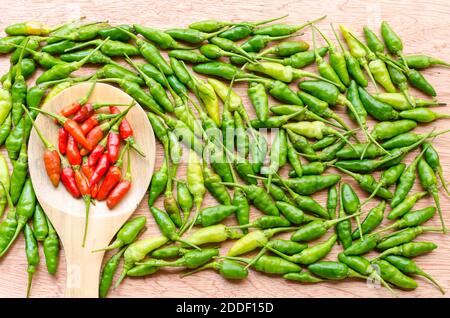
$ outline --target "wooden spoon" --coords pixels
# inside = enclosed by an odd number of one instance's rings
[[[135,141],[147,156],[141,157],[135,151],[131,151],[132,186],[129,192],[119,204],[110,211],[104,201],[97,201],[95,205],[91,205],[88,230],[85,247],[82,249],[82,239],[85,219],[84,212],[84,204],[82,199],[74,199],[68,192],[61,183],[57,188],[53,187],[45,171],[43,160],[44,147],[35,130],[32,130],[29,141],[29,169],[34,189],[39,202],[57,231],[63,245],[67,263],[67,277],[65,297],[98,297],[99,276],[104,252],[92,253],[92,250],[99,249],[109,244],[113,237],[126,220],[130,217],[141,201],[149,185],[154,168],[155,152],[155,141],[153,131],[145,112],[137,103],[129,112],[126,117],[134,129]],[[70,104],[86,94],[93,83],[82,83],[64,90],[54,98],[44,105],[43,109],[57,113],[62,107]],[[101,83],[97,83],[90,99],[93,102],[108,102],[124,104],[130,104],[132,100],[130,96],[113,86]],[[58,137],[58,126],[47,116],[40,114],[35,122],[47,139],[56,146]],[[124,170],[127,164],[127,156],[124,156]]]

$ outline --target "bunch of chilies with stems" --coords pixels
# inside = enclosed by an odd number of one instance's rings
[[[446,105],[435,100],[436,92],[419,70],[435,65],[450,66],[445,61],[423,55],[403,55],[403,42],[386,21],[381,24],[382,41],[369,27],[364,27],[365,42],[343,25],[339,25],[342,41],[331,23],[337,45],[314,25],[324,17],[298,25],[279,23],[280,17],[258,22],[231,22],[208,20],[191,23],[188,28],[161,30],[136,24],[112,26],[105,22],[84,23],[82,18],[51,28],[40,22],[17,23],[6,28],[7,36],[0,39],[0,53],[11,53],[11,70],[1,78],[0,103],[0,139],[14,165],[11,177],[5,159],[0,156],[1,212],[9,205],[7,216],[0,224],[0,257],[4,254],[24,228],[30,282],[39,260],[37,241],[42,241],[49,274],[56,273],[59,248],[58,236],[36,200],[27,169],[27,141],[40,107],[64,89],[81,82],[91,81],[91,88],[85,97],[61,110],[58,114],[45,112],[61,124],[58,147],[53,146],[40,134],[46,150],[44,159],[51,182],[56,185],[59,178],[73,196],[85,198],[87,208],[92,198],[106,200],[111,209],[120,199],[110,198],[121,182],[131,186],[129,160],[126,175],[120,173],[124,154],[134,150],[142,155],[125,116],[131,105],[122,112],[112,103],[109,114],[95,112],[106,103],[87,103],[96,82],[116,83],[146,110],[155,135],[163,146],[165,158],[160,168],[153,174],[148,193],[149,210],[163,235],[138,239],[146,225],[146,216],[133,217],[119,231],[114,242],[99,251],[117,249],[102,270],[99,293],[102,298],[107,295],[122,258],[124,262],[116,287],[127,277],[152,275],[162,267],[177,266],[189,269],[182,277],[207,269],[213,269],[226,279],[239,280],[248,277],[248,268],[301,283],[317,283],[329,280],[375,279],[391,292],[393,286],[410,291],[419,285],[411,276],[424,276],[444,294],[443,288],[411,259],[436,249],[436,243],[415,241],[421,233],[446,231],[439,201],[439,190],[449,194],[433,139],[448,131],[412,132],[417,125],[450,116],[433,111],[430,106]],[[89,192],[75,194],[64,180],[64,173],[54,174],[56,160],[75,175],[79,169],[83,171]],[[248,82],[248,96],[256,114],[255,120],[250,118],[241,98],[233,89],[235,82]],[[351,176],[369,196],[363,203],[348,182],[340,183],[341,174]],[[177,169],[183,156],[183,143],[189,150],[186,180],[177,179]],[[103,65],[94,74],[76,77],[71,74],[87,63]],[[358,128],[353,129],[329,106],[343,106]],[[414,211],[415,202],[428,195],[432,195],[436,205]],[[312,31],[312,45],[292,38],[307,27]],[[44,70],[32,87],[27,88],[26,79],[34,74],[37,62]],[[325,207],[310,196],[326,188],[329,192]],[[323,260],[337,243],[343,247],[336,261]],[[237,239],[225,255],[220,256],[217,244]],[[114,185],[107,185],[102,193],[101,176],[114,173]],[[207,191],[217,200],[218,205],[201,208]],[[409,90],[409,83],[433,99],[415,98]],[[441,222],[439,227],[423,226],[437,211]],[[402,162],[406,155],[418,147],[420,151],[409,166]],[[361,209],[376,196],[382,200],[366,213]],[[265,215],[250,221],[250,204]],[[279,172],[288,162],[292,168],[287,178],[280,177]],[[221,223],[231,215],[235,216],[238,226],[227,226]],[[424,191],[410,193],[417,176]],[[281,232],[292,232],[290,240],[271,238]],[[271,147],[261,129],[273,129]],[[380,228],[388,204],[390,225]],[[334,229],[325,241],[308,246],[308,242],[321,238]],[[370,132],[366,122],[368,115],[377,121]],[[375,250],[381,253],[371,260],[363,255]],[[157,208],[154,203],[162,195],[164,209]],[[241,256],[258,249],[259,253],[250,259]],[[324,39],[326,46],[316,47],[317,36]],[[100,165],[102,175],[95,179],[93,170]],[[115,57],[123,57],[130,67],[117,63]],[[307,65],[315,65],[317,73],[303,70]],[[269,108],[269,95],[280,103]],[[133,56],[142,56],[147,63],[132,61]],[[374,85],[375,94],[367,91],[368,81]],[[297,93],[289,84],[300,80]],[[377,169],[383,172],[378,180],[372,175]],[[323,173],[332,166],[340,173]],[[168,49],[168,60],[160,51]],[[126,145],[119,151],[121,138]],[[77,150],[76,159],[68,152]],[[396,183],[395,193],[388,189]],[[356,135],[360,129],[364,140]]]

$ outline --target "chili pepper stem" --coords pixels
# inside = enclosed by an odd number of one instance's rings
[[[22,104],[23,105],[21,105],[24,110],[29,118],[32,122],[33,126],[35,129],[39,137],[47,149],[54,149],[54,146],[43,136],[41,131],[37,127],[34,120],[31,116],[27,108]]]
[[[258,254],[249,262],[247,264],[244,268],[247,269],[257,262],[265,253],[267,250],[268,249],[264,246]]]
[[[91,197],[87,195],[85,195],[84,194],[83,199],[85,206],[85,220],[83,237],[82,242],[82,246],[84,249],[86,240],[87,235],[89,220],[89,214],[91,199]]]
[[[96,81],[94,78],[93,82],[86,95],[81,98],[80,97],[79,103],[81,106],[85,105],[91,96],[96,85]]]
[[[201,271],[206,270],[204,269],[214,268],[214,264],[215,263],[211,262],[191,271],[189,271],[180,275],[181,278],[183,278],[191,275]]]
[[[28,271],[27,287],[26,294],[26,298],[29,298],[31,290],[32,281],[34,274],[34,272],[32,272]]]
[[[440,292],[444,295],[445,295],[445,289],[430,275],[422,270],[420,270],[417,274],[424,277],[429,280],[432,284],[433,285],[437,288],[438,288]]]

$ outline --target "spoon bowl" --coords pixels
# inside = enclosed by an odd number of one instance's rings
[[[152,128],[143,109],[137,103],[128,113],[126,117],[134,130],[134,137],[138,145],[144,153],[145,157],[140,156],[136,151],[130,150],[132,181],[132,187],[120,203],[110,210],[106,205],[105,201],[96,201],[95,205],[91,204],[86,242],[83,249],[82,242],[85,220],[85,211],[83,199],[74,199],[61,183],[55,189],[47,175],[43,160],[44,145],[40,140],[34,128],[31,133],[28,146],[30,174],[37,199],[55,228],[63,245],[67,263],[67,276],[65,297],[98,297],[98,288],[100,272],[104,252],[91,253],[92,251],[107,246],[119,229],[133,213],[143,198],[150,182],[154,167],[155,153],[155,141]],[[87,93],[93,83],[82,83],[66,89],[45,104],[42,108],[48,111],[57,113],[63,107],[71,104]],[[120,104],[130,104],[132,100],[130,96],[114,86],[102,83],[97,83],[88,102],[110,102]],[[40,114],[36,117],[36,124],[48,140],[54,145],[58,144],[58,127],[50,117]],[[122,171],[124,176],[127,164],[127,157],[125,154]],[[126,108],[120,107],[121,111]],[[103,108],[107,111],[108,107]]]

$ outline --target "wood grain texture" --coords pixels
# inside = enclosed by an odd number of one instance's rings
[[[42,20],[52,25],[84,15],[90,20],[108,20],[112,23],[138,23],[159,28],[181,27],[198,20],[213,18],[236,21],[249,20],[259,20],[288,13],[287,23],[300,23],[327,13],[328,18],[317,25],[331,37],[330,23],[343,23],[360,35],[364,24],[378,31],[381,20],[387,20],[402,38],[405,46],[405,54],[425,53],[446,59],[450,58],[450,49],[448,41],[448,21],[450,17],[450,9],[445,1],[418,0],[414,1],[345,1],[341,0],[308,2],[299,0],[279,1],[259,0],[210,2],[212,1],[167,1],[153,2],[137,0],[125,8],[123,1],[112,0],[67,2],[53,0],[17,1],[1,1],[0,8],[2,15],[1,28],[12,23],[30,19]],[[390,297],[389,293],[384,289],[367,284],[363,281],[348,281],[315,285],[301,285],[252,271],[248,279],[242,282],[228,282],[212,271],[200,273],[195,276],[183,279],[178,278],[179,269],[164,270],[150,277],[137,279],[126,279],[120,288],[111,292],[110,297],[348,297]],[[23,241],[21,237],[0,264],[2,279],[0,283],[0,297],[24,297],[26,285],[26,264]],[[435,277],[450,293],[450,237],[437,234],[425,234],[417,240],[430,240],[439,244],[439,248],[432,253],[415,259],[421,267]],[[65,274],[65,261],[62,254],[60,267],[55,278],[48,275],[42,262],[34,279],[31,297],[63,297]],[[432,68],[423,72],[437,90],[440,101],[450,102],[450,90],[449,69]],[[395,290],[400,297],[441,297],[439,291],[426,281],[418,277],[419,288],[412,292]],[[441,155],[445,176],[450,178],[450,135],[436,138],[435,144]],[[448,121],[443,120],[427,125],[420,125],[416,131],[428,131],[433,127],[439,129],[448,128]],[[449,207],[450,201],[442,193],[441,199],[446,221],[450,225]],[[251,106],[246,97],[246,85],[240,84],[236,86],[252,116]],[[134,214],[149,216],[145,197]],[[149,228],[144,237],[160,233],[149,217]],[[163,156],[162,147],[157,145],[156,169],[160,166]],[[432,199],[428,197],[417,203],[416,208],[432,205]],[[6,58],[0,58],[0,71],[5,72],[10,64]],[[345,181],[354,185],[363,198],[367,197],[350,178],[344,177]],[[326,192],[313,196],[321,203],[325,204]],[[327,259],[335,259],[341,247],[337,245]],[[179,172],[180,178],[185,178],[185,166],[181,165]],[[215,204],[214,200],[207,196],[204,206]],[[306,31],[303,39],[311,41],[311,31]],[[365,212],[376,204],[375,200],[366,207]],[[406,162],[410,162],[415,153],[408,156]],[[436,217],[430,224],[439,225]],[[222,251],[226,251],[230,244],[223,245]],[[450,113],[444,106],[439,111]],[[420,189],[420,185],[416,184],[413,191]],[[163,206],[160,199],[155,205]],[[253,210],[253,217],[260,214]],[[338,114],[345,113],[339,108]],[[229,220],[230,225],[235,220]]]

